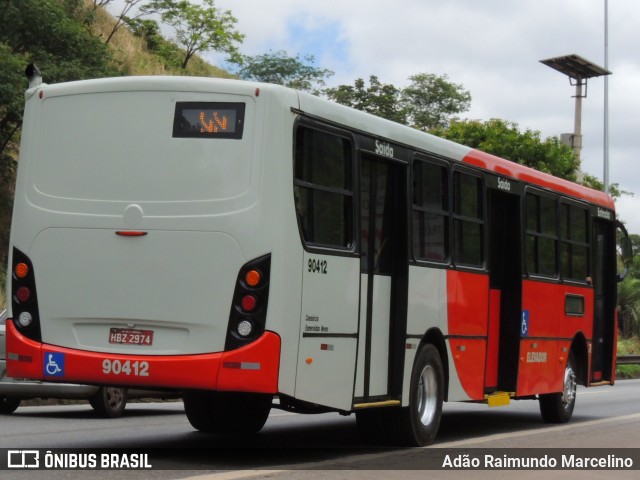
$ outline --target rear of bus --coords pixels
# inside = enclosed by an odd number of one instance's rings
[[[270,236],[261,233],[271,217],[262,200],[261,130],[257,127],[267,113],[267,102],[255,85],[244,82],[186,78],[120,78],[46,85],[28,90],[10,244],[9,305],[7,340],[9,376],[50,381],[208,391],[244,391],[271,395],[277,392],[281,337],[267,329],[266,318],[272,250]],[[291,101],[298,97],[282,88],[277,94]]]

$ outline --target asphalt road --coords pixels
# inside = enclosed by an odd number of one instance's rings
[[[84,449],[127,449],[132,452],[153,449],[151,454],[154,465],[163,469],[150,471],[0,471],[0,478],[8,480],[20,478],[56,480],[81,478],[110,479],[174,479],[194,477],[210,480],[230,480],[255,476],[286,480],[290,478],[322,479],[326,477],[355,479],[394,478],[500,478],[495,472],[424,471],[424,455],[435,455],[433,448],[457,449],[494,448],[640,448],[640,380],[619,381],[616,387],[580,388],[572,421],[565,425],[549,425],[542,423],[536,401],[513,402],[510,406],[492,409],[484,405],[454,403],[446,404],[436,444],[430,448],[397,450],[371,446],[360,438],[353,417],[342,417],[337,414],[305,416],[274,410],[261,434],[251,439],[217,437],[194,431],[186,419],[181,402],[129,404],[122,419],[98,419],[89,405],[34,407],[21,407],[13,415],[0,418],[0,448],[14,449],[47,448]],[[610,473],[605,471],[571,473],[563,471],[561,476],[571,478],[640,478],[637,470]],[[540,478],[539,471],[518,472],[521,478]]]

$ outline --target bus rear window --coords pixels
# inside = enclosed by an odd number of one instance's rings
[[[245,103],[239,103],[181,102],[177,102],[175,111],[173,127],[173,137],[241,139],[243,134]]]

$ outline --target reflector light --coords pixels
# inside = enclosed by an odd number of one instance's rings
[[[245,277],[245,281],[247,285],[251,287],[255,287],[259,285],[260,282],[262,277],[261,273],[257,270],[250,270],[246,273]]]
[[[23,327],[27,327],[32,323],[33,319],[32,315],[28,312],[21,312],[18,318],[18,323]]]
[[[250,321],[246,320],[244,320],[239,323],[237,328],[238,334],[244,337],[248,336],[252,333],[253,327]]]
[[[241,302],[241,306],[243,310],[248,312],[252,311],[256,308],[257,304],[257,300],[255,296],[251,295],[247,295],[242,298]]]
[[[26,287],[19,287],[16,293],[16,297],[17,299],[20,303],[24,303],[26,302],[30,299],[31,295],[31,294],[30,290]]]
[[[18,263],[15,267],[14,271],[17,278],[22,279],[26,278],[29,272],[29,268],[27,264],[25,263]]]
[[[116,231],[115,233],[120,236],[131,237],[140,237],[145,236],[149,233],[145,231]]]

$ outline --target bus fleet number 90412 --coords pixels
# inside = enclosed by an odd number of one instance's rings
[[[102,373],[106,375],[121,375],[147,377],[149,376],[149,365],[147,361],[131,361],[127,360],[123,362],[117,359],[116,360],[104,359],[102,363]]]

